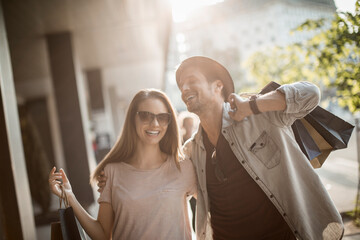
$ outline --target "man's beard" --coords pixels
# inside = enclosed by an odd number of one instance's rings
[[[202,105],[199,101],[195,101],[197,102],[193,103],[189,106],[187,106],[187,110],[190,112],[194,113],[198,115],[203,111],[204,111],[205,107],[203,103]]]

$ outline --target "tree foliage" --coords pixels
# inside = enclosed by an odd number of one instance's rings
[[[275,81],[281,83],[285,83],[304,80],[312,81],[329,89],[335,88],[338,99],[340,105],[348,107],[351,112],[360,111],[360,0],[356,0],[355,13],[343,12],[339,12],[330,20],[323,19],[317,20],[309,20],[298,27],[295,31],[312,31],[315,35],[305,42],[292,44],[286,47],[278,47],[265,53],[257,53],[252,56],[248,62],[248,66],[253,76],[263,85],[264,82]]]

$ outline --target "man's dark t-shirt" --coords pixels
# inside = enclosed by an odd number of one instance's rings
[[[248,239],[255,240],[259,239],[284,240],[295,239],[289,227],[278,211],[261,189],[250,176],[236,158],[224,136],[220,133],[216,148],[216,161],[227,179],[225,182],[221,183],[215,175],[215,166],[212,162],[211,157],[214,151],[214,147],[209,140],[204,130],[203,140],[206,150],[206,175],[207,187],[210,204],[211,223],[213,230],[213,235],[214,239],[222,239],[226,240],[235,239]]]

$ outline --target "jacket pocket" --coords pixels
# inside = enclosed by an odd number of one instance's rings
[[[280,150],[276,144],[270,136],[266,131],[263,131],[259,137],[252,144],[249,149],[266,167],[270,169],[274,167],[280,163]]]

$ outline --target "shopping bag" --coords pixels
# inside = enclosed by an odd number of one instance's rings
[[[336,149],[330,145],[322,136],[312,125],[303,118],[299,120],[296,120],[292,126],[293,131],[297,142],[302,151],[310,161],[310,162],[315,169],[321,167],[332,150]]]
[[[61,224],[60,221],[56,221],[58,222],[52,222],[51,225],[51,240],[63,240],[61,228]]]
[[[301,119],[296,120],[291,127],[294,133],[295,138],[300,148],[309,160],[314,168],[318,168],[322,166],[331,151],[346,148],[352,133],[354,126],[319,106],[317,106],[313,111]],[[270,82],[259,92],[262,94],[272,91],[278,88],[281,85],[275,82]]]
[[[63,189],[61,185],[62,193],[60,200],[60,203],[59,216],[61,228],[62,236],[64,240],[85,240],[86,238],[82,228],[76,219],[73,210],[73,208],[69,205],[67,197]],[[64,204],[64,208],[62,208],[62,201]]]
[[[81,240],[81,238],[79,230],[77,225],[72,207],[68,207],[64,209],[59,209],[59,216],[61,225],[62,235],[64,240]]]

